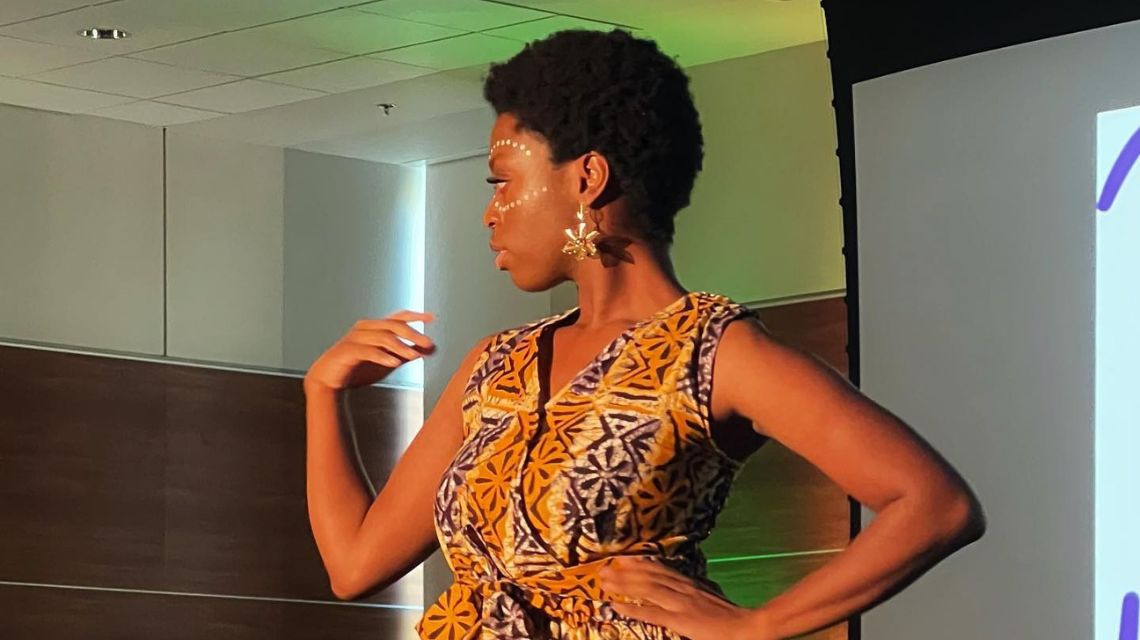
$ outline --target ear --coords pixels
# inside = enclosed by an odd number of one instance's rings
[[[580,195],[588,202],[592,202],[600,196],[605,190],[611,177],[608,163],[602,154],[592,151],[580,157],[575,163],[577,174]]]

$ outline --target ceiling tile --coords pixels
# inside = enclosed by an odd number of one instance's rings
[[[718,14],[728,21],[739,20],[747,15],[754,13],[753,8],[762,5],[791,4],[813,4],[819,9],[819,0],[698,0],[625,0],[619,3],[608,0],[511,0],[511,4],[561,15],[618,24],[625,28],[641,28],[645,22],[653,21],[663,14],[669,16],[691,16],[708,13]]]
[[[125,0],[133,2],[145,2],[168,20],[192,23],[203,27],[213,33],[243,29],[335,9],[351,4],[353,0],[163,0]]]
[[[351,10],[341,10],[256,28],[252,31],[294,46],[324,49],[350,54],[359,54],[408,45],[463,34],[462,30],[396,19],[391,17]]]
[[[226,31],[232,31],[328,10],[351,4],[350,0],[116,0],[0,28],[0,35],[10,35],[26,39],[80,47],[119,54],[139,51]],[[94,26],[122,28],[131,33],[131,38],[115,41],[101,41],[85,40],[74,34],[77,30]]]
[[[333,93],[340,93],[385,84],[418,76],[435,73],[434,69],[363,57],[356,57],[261,77],[262,80]]]
[[[452,69],[508,59],[524,47],[521,42],[481,34],[474,33],[436,42],[397,49],[371,55],[367,57],[444,70]]]
[[[206,111],[142,100],[135,102],[89,111],[92,115],[134,122],[154,126],[168,126],[209,119],[226,115],[218,112]]]
[[[617,27],[609,23],[563,16],[557,16],[531,22],[485,31],[486,34],[518,41],[525,42],[541,39],[558,31],[570,29],[576,29],[595,30],[608,32]]]
[[[201,89],[164,97],[159,102],[230,113],[244,112],[318,97],[326,94],[314,91],[256,80],[244,80],[239,82]]]
[[[96,4],[96,0],[3,0],[0,4],[0,26],[62,12],[89,5]]]
[[[0,75],[18,77],[102,58],[106,54],[49,44],[0,37]]]
[[[141,98],[147,98],[181,92],[237,80],[236,76],[217,74],[128,58],[111,58],[36,74],[32,79],[79,88],[102,91]]]
[[[641,37],[653,39],[663,51],[685,67],[766,52],[826,39],[824,14],[818,0],[699,0],[626,0],[619,2],[600,0],[510,0],[512,4],[619,25]],[[497,34],[512,37],[516,34]]]
[[[307,141],[356,135],[374,131],[379,127],[397,127],[446,113],[488,107],[481,94],[482,80],[465,69],[431,74],[384,85],[338,94],[333,94],[249,113],[237,114],[178,127],[188,133],[213,137],[223,137],[258,144],[288,146]],[[390,102],[398,105],[388,116],[374,105],[382,102]]]
[[[300,47],[274,40],[253,30],[235,32],[216,35],[185,43],[142,52],[131,57],[160,62],[184,67],[245,76],[253,76],[282,71],[343,58],[344,54],[326,50]]]
[[[92,6],[77,10],[19,23],[0,28],[0,34],[28,40],[50,43],[114,55],[122,54],[202,36],[211,32],[210,28],[189,21],[172,19],[158,10],[165,4],[151,0],[123,0],[116,2]],[[119,40],[94,40],[77,35],[77,31],[95,26],[125,29],[131,37]]]
[[[10,104],[66,113],[81,113],[93,109],[131,102],[132,98],[45,84],[28,80],[0,77],[0,103]]]
[[[674,58],[683,68],[701,64],[751,55],[826,39],[822,10],[818,3],[796,2],[767,2],[742,6],[734,12],[735,20],[725,20],[715,11],[686,14],[664,14],[647,21],[639,36],[653,39],[662,51]],[[703,38],[694,37],[693,33],[704,34]]]
[[[478,31],[551,16],[548,12],[503,4],[487,2],[473,2],[469,0],[383,0],[374,3],[353,7],[356,10],[379,14],[411,21],[438,25],[471,31]]]
[[[486,108],[479,89],[487,60],[508,58],[525,43],[562,29],[583,27],[608,31],[612,23],[658,41],[664,51],[689,65],[763,52],[824,37],[819,0],[698,0],[489,0],[116,0],[102,3],[78,0],[0,0],[0,30],[22,28],[65,49],[43,44],[18,45],[26,36],[0,37],[0,74],[34,75],[130,51],[127,57],[223,74],[261,76],[261,82],[238,82],[174,93],[143,100],[29,81],[0,78],[0,101],[56,111],[87,113],[191,131],[210,131],[261,144],[297,144],[312,140],[339,140],[323,151],[335,154],[348,148],[368,152],[379,146],[397,162],[406,157],[425,157],[409,127],[424,119],[463,109]],[[368,15],[414,23],[482,33],[451,36],[432,43],[422,42],[422,34],[387,51],[371,50],[359,57],[320,46],[356,52],[366,46],[389,46]],[[72,35],[73,28],[89,27],[96,20],[132,30],[136,37],[124,42],[94,42]],[[368,138],[383,122],[415,154],[398,153],[389,140]],[[393,101],[399,108],[381,118],[374,104]],[[16,25],[5,23],[6,18],[31,19],[40,12],[54,15]],[[451,149],[456,141],[451,134],[436,135],[444,148]],[[141,50],[138,43],[186,38]],[[61,19],[73,13],[85,18],[79,23]],[[428,129],[438,134],[439,124],[431,121]],[[405,72],[426,74],[395,79]]]
[[[399,164],[424,159],[441,160],[447,157],[467,156],[479,153],[485,158],[488,142],[488,135],[496,116],[494,109],[485,104],[473,109],[453,112],[396,125],[380,125],[344,136],[302,142],[292,147],[315,152],[353,157],[395,164]]]

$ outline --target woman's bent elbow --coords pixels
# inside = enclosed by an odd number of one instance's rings
[[[963,546],[974,542],[981,538],[986,530],[987,526],[985,514],[980,504],[975,496],[968,494],[958,501],[950,512],[952,514],[949,528],[952,539]]]
[[[344,601],[354,600],[360,597],[365,590],[361,585],[359,577],[356,572],[349,569],[334,569],[331,567],[326,567],[331,591],[337,599]]]
[[[330,587],[333,594],[338,600],[347,601],[354,600],[360,596],[361,590],[349,584],[343,579],[339,580],[330,577]]]

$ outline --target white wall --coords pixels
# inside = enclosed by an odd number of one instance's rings
[[[249,144],[215,140],[168,131],[167,142],[168,355],[205,361],[233,362],[277,368],[283,367],[283,310],[284,158],[282,149]]]
[[[695,184],[690,206],[677,215],[673,256],[679,278],[691,289],[717,291],[743,302],[840,291],[845,287],[834,112],[830,103],[832,94],[825,42],[817,42],[761,54],[696,66],[686,70],[691,79],[691,91],[700,114],[705,143],[704,167]]]
[[[161,129],[106,119],[0,106],[0,340],[70,347],[301,372],[360,317],[378,317],[403,308],[423,308],[424,170],[195,136]],[[421,386],[423,362],[417,361],[396,371],[384,384]]]
[[[170,133],[167,140],[170,255],[170,355],[211,361],[238,362],[303,372],[360,317],[381,317],[402,308],[422,308],[423,272],[423,170],[292,150]],[[397,369],[384,384],[422,385],[422,360]]]
[[[163,347],[162,135],[159,129],[92,117],[58,114],[0,105],[0,338],[161,355]]]
[[[1091,638],[1093,633],[1093,466],[1096,122],[1098,112],[1140,104],[1140,23],[1131,23],[969,56],[868,81],[854,86],[859,248],[862,389],[917,429],[957,467],[976,489],[990,519],[987,535],[863,618],[864,635],[875,640],[990,638]]]
[[[383,317],[402,308],[423,309],[424,213],[424,169],[290,150],[285,150],[285,201],[283,334],[284,366],[302,371],[359,319]],[[422,385],[424,361],[420,358],[396,370],[383,383]]]

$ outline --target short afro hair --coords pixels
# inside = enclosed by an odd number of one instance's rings
[[[552,149],[551,162],[561,164],[594,149],[608,160],[613,182],[627,200],[635,227],[651,242],[668,247],[673,241],[675,214],[689,204],[691,191],[703,159],[703,141],[699,117],[689,90],[689,79],[675,61],[664,54],[652,40],[636,38],[626,31],[617,29],[607,32],[576,29],[561,31],[529,44],[507,61],[491,65],[484,82],[483,95],[498,114],[511,113],[523,128],[541,135]]]

